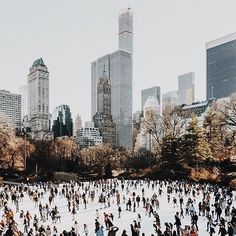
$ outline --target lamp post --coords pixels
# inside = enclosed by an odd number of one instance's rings
[[[26,151],[26,133],[24,133],[24,169],[26,173],[26,170],[27,166],[26,161],[26,154],[27,156]]]

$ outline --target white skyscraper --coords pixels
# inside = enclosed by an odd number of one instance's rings
[[[27,115],[28,115],[28,89],[27,85],[22,85],[19,90],[22,100],[21,103],[22,114],[22,118]]]
[[[45,64],[44,63],[42,58],[40,58],[35,61],[30,69],[30,72],[28,76],[28,112],[29,126],[33,132],[38,131],[48,131],[49,129],[49,73],[47,68]]]
[[[119,50],[127,51],[128,52],[132,54],[133,52],[133,14],[130,7],[121,11],[119,15]]]

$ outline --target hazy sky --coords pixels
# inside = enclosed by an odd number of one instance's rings
[[[140,94],[142,89],[157,85],[161,87],[163,92],[177,89],[177,78],[179,74],[186,73],[191,71],[195,72],[196,96],[199,101],[205,99],[206,63],[205,56],[205,42],[236,31],[236,0],[230,0],[42,0],[38,1],[30,0],[0,0],[0,89],[5,89],[14,92],[18,92],[20,86],[27,82],[27,75],[30,67],[35,59],[42,57],[50,72],[50,112],[59,104],[68,104],[71,108],[73,117],[80,112],[83,121],[90,119],[90,90],[91,62],[104,55],[118,49],[118,14],[121,9],[131,6],[134,14],[133,95],[133,112],[140,108]]]

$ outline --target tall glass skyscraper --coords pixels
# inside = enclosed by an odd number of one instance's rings
[[[102,75],[105,67],[107,75],[111,82],[111,109],[113,120],[116,126],[116,145],[120,147],[132,147],[132,57],[130,53],[120,50],[119,50],[111,54],[105,55],[104,57],[100,58],[92,63],[91,74],[91,116],[92,120],[97,110],[97,83],[99,79]]]
[[[207,66],[207,83],[206,87],[207,99],[214,98],[219,99],[217,98],[229,97],[231,94],[236,92],[236,33],[234,33],[212,41],[206,44]]]
[[[116,126],[116,145],[120,147],[132,147],[132,64],[133,42],[133,16],[132,12],[130,8],[122,10],[119,15],[119,50],[112,53],[104,56],[98,59],[92,63],[91,74],[91,118],[92,120],[97,110],[97,83],[100,77],[103,75],[104,67],[106,71],[108,79],[110,79],[111,83],[111,111],[114,122]]]
[[[125,51],[130,52],[132,55],[133,51],[133,14],[130,7],[121,11],[119,15],[119,49]]]
[[[52,116],[53,124],[52,128],[54,135],[54,137],[68,136],[69,137],[73,135],[73,123],[71,115],[70,108],[68,105],[60,105],[54,109]]]

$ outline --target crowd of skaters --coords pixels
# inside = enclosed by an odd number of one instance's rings
[[[113,236],[117,235],[126,236],[152,236],[156,235],[161,236],[187,236],[218,235],[222,236],[226,235],[231,236],[236,235],[236,224],[235,193],[229,188],[225,187],[221,188],[216,185],[190,183],[183,181],[120,180],[116,179],[104,180],[85,182],[73,182],[60,184],[49,182],[42,183],[13,185],[7,185],[0,188],[0,206],[1,210],[0,235],[24,235],[31,236],[35,235],[56,236],[60,235],[65,236],[83,236],[95,235],[98,236]],[[117,226],[117,221],[126,216],[124,212],[132,213],[133,219],[129,223],[124,219],[122,222],[129,225],[129,229]],[[176,213],[169,217],[168,222],[162,222],[162,218],[160,215],[160,208],[170,209]],[[91,207],[94,212],[92,218],[86,219],[87,223],[81,224],[79,219],[84,217],[80,211],[89,211]],[[69,223],[61,213],[65,208],[71,215],[70,225],[63,225],[63,222]],[[205,233],[199,234],[199,218],[203,218],[206,222],[204,232]],[[32,201],[34,208],[27,210],[20,208],[25,201]],[[144,222],[151,221],[152,229],[147,230]],[[63,205],[57,206],[55,199],[59,199]],[[162,198],[167,198],[166,204],[161,205]],[[97,203],[97,208],[95,211],[91,206]],[[182,224],[186,217],[188,224]],[[94,222],[94,228],[91,227],[91,222]]]

